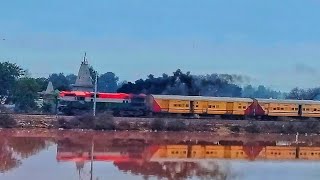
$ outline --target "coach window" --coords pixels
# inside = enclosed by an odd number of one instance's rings
[[[306,111],[309,111],[311,109],[307,108]]]
[[[186,107],[189,107],[189,104],[186,104]]]
[[[315,111],[317,111],[316,107],[314,110]]]
[[[243,109],[246,109],[246,106],[243,106]]]
[[[284,110],[284,108],[281,108],[281,110]]]
[[[280,110],[280,107],[277,107],[277,110]]]
[[[242,107],[243,106],[238,106],[238,109],[241,109]]]
[[[208,107],[211,108],[213,106],[209,105]]]
[[[305,111],[305,108],[303,108],[303,111]]]

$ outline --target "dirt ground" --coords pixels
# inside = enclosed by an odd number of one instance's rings
[[[230,120],[208,119],[166,119],[162,119],[163,123],[167,126],[171,126],[178,122],[183,124],[183,128],[179,127],[179,126],[174,129],[171,128],[169,131],[179,131],[206,132],[216,132],[220,134],[249,133],[269,133],[288,134],[305,133],[320,134],[320,121],[260,121],[238,120]],[[69,116],[43,115],[32,115],[13,114],[9,115],[17,122],[17,128],[38,128],[57,129],[61,128],[59,125],[58,120],[61,119],[68,121],[76,117]],[[117,130],[147,131],[154,130],[152,126],[152,122],[159,120],[159,118],[141,118],[119,117],[113,117],[112,120]]]

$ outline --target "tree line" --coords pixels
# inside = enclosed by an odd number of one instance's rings
[[[151,74],[144,79],[139,79],[133,82],[120,82],[118,77],[112,72],[103,73],[98,75],[98,92],[116,92],[140,94],[161,94],[174,95],[203,96],[232,97],[264,98],[283,99],[308,99],[315,100],[320,99],[320,88],[305,89],[295,88],[288,93],[273,90],[262,85],[256,87],[249,85],[242,87],[241,85],[246,81],[246,77],[240,75],[220,74],[215,73],[204,75],[193,75],[189,72],[184,72],[179,69],[171,74],[163,74],[157,78]],[[38,92],[45,91],[50,80],[53,84],[54,88],[60,91],[72,90],[72,86],[75,82],[77,77],[75,74],[54,73],[46,77],[33,78],[28,75],[25,70],[15,63],[5,62],[0,62],[0,102],[9,101],[15,103],[17,109],[23,111],[36,110],[37,106],[34,100],[38,98]],[[92,78],[94,82],[95,73],[94,69],[90,66],[90,71]]]

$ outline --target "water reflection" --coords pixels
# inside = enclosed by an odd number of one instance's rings
[[[11,134],[1,133],[0,140],[0,172],[3,173],[12,169],[17,168],[22,164],[22,159],[25,159],[33,155],[35,155],[42,150],[46,148],[50,145],[49,141],[45,138],[39,137],[13,137],[9,135]]]
[[[257,161],[262,162],[277,161],[296,162],[309,160],[315,162],[320,162],[320,138],[317,136],[302,136],[298,138],[292,135],[283,136],[277,135],[242,136],[234,135],[219,136],[215,134],[205,133],[140,133],[122,132],[102,133],[70,131],[36,131],[0,130],[0,173],[10,172],[12,169],[23,168],[24,160],[36,155],[42,151],[44,151],[51,147],[56,149],[54,156],[58,166],[68,163],[75,164],[74,169],[80,180],[83,173],[90,174],[88,177],[95,174],[95,164],[98,163],[112,164],[119,172],[138,176],[144,179],[154,178],[177,179],[185,179],[189,178],[204,179],[238,179],[241,175],[233,170],[230,162],[236,161],[253,162]],[[87,166],[92,166],[92,170],[84,172]],[[64,173],[71,173],[67,171]]]

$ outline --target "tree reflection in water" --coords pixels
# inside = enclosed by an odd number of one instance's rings
[[[19,167],[21,165],[21,161],[15,157],[14,158],[13,152],[9,147],[7,144],[7,140],[1,137],[0,138],[0,173],[3,173],[15,168]]]
[[[117,162],[113,164],[120,169],[119,170],[137,175],[143,175],[144,179],[149,179],[149,177],[165,178],[169,180],[182,180],[187,178],[196,177],[202,179],[211,179],[222,180],[231,179],[230,177],[232,176],[228,166],[226,165],[222,166],[214,162],[210,162],[209,164],[204,165],[200,163],[192,162],[162,162],[164,163],[156,162],[145,162],[141,164],[133,162]]]
[[[42,150],[46,148],[50,145],[44,138],[40,138],[20,137],[12,137],[2,134],[0,137],[0,173],[4,173],[19,167],[22,163],[22,159],[25,159],[40,152]]]

